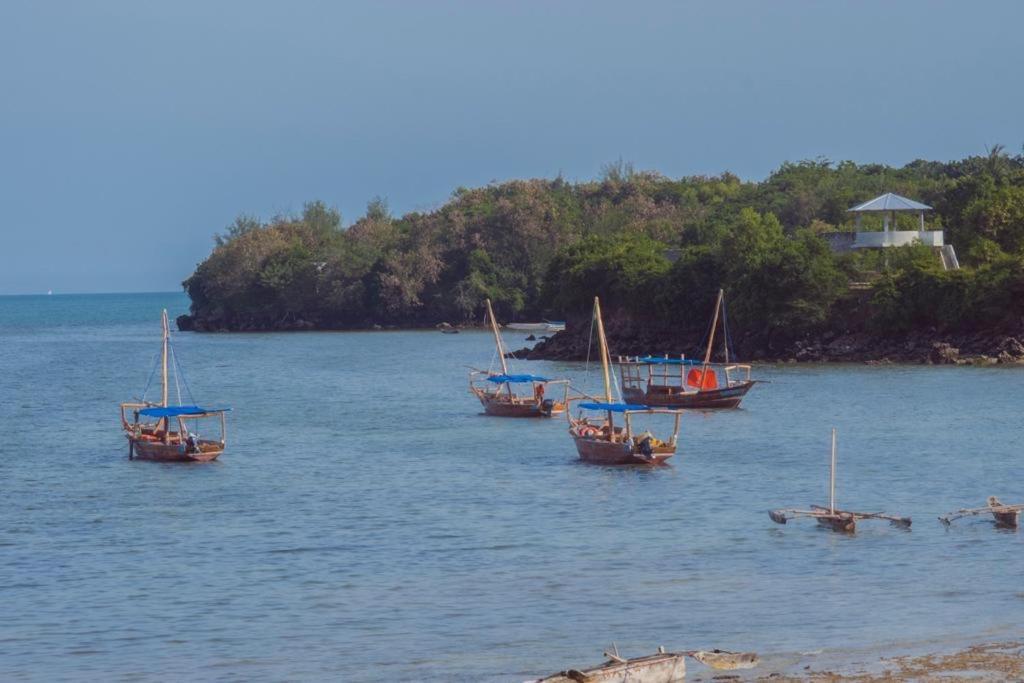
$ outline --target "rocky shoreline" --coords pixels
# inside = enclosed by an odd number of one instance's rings
[[[959,332],[945,332],[932,328],[896,336],[880,336],[861,331],[827,331],[774,345],[758,343],[749,338],[732,339],[736,360],[742,362],[894,363],[950,365],[1024,364],[1024,325],[1017,329]],[[605,324],[612,354],[633,356],[654,354],[703,358],[703,333],[648,321],[637,321],[627,315],[611,315]],[[438,325],[384,326],[371,324],[354,327],[325,327],[303,320],[286,320],[272,326],[217,322],[182,314],[176,321],[179,330],[201,332],[249,332],[432,329],[436,328],[461,329],[442,323]],[[567,330],[542,338],[533,346],[515,351],[511,354],[520,359],[579,361],[587,359],[589,345],[597,342],[591,339],[589,319],[570,320]],[[715,361],[723,360],[720,349],[716,348]]]
[[[950,333],[932,328],[896,336],[880,336],[862,332],[824,332],[772,346],[754,343],[749,339],[733,339],[734,359],[740,362],[900,363],[950,365],[1024,364],[1024,329]],[[703,358],[703,333],[683,333],[655,324],[641,324],[624,317],[613,317],[605,325],[611,351],[616,355],[664,355]],[[591,341],[588,321],[571,323],[567,330],[514,353],[517,357],[532,360],[586,360]],[[720,348],[716,348],[714,360],[723,361]]]

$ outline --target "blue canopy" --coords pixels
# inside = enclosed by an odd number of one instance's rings
[[[648,357],[639,358],[637,362],[648,364],[675,365],[703,365],[701,361],[690,359],[655,357],[646,356]]]
[[[520,374],[516,375],[508,374],[500,374],[487,377],[486,380],[497,384],[510,383],[521,383],[544,382],[548,382],[549,378],[527,374]]]
[[[649,410],[648,406],[636,404],[616,403],[592,402],[580,403],[581,408],[589,410],[593,410],[617,412],[636,411]]]
[[[138,411],[141,416],[163,418],[194,415],[217,412],[222,412],[231,409],[223,408],[213,408],[209,409],[193,405],[194,406],[170,406],[164,407],[158,406],[145,408]]]

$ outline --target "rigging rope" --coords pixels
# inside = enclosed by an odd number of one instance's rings
[[[732,340],[730,335],[727,314],[727,305],[723,296],[722,305],[722,310],[723,332],[725,344],[726,354],[725,362],[728,363],[731,358],[735,358],[735,351],[732,345]]]
[[[169,344],[169,348],[172,360],[172,364],[174,371],[175,381],[179,405],[182,405],[180,387],[178,383],[180,377],[181,383],[185,385],[186,396],[188,397],[190,405],[196,405],[195,399],[186,375],[174,351],[173,345]]]
[[[174,351],[173,347],[169,342],[168,347],[171,358],[171,367],[174,377],[177,400],[177,405],[182,405],[179,378],[180,371]]]
[[[142,394],[141,402],[146,403],[146,396],[151,385],[156,371],[159,365],[160,351],[154,354],[152,369]]]

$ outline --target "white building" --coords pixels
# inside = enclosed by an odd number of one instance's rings
[[[849,209],[848,212],[855,215],[856,231],[852,233],[832,233],[825,236],[835,250],[842,251],[870,248],[883,248],[904,246],[916,243],[935,248],[938,252],[945,269],[958,269],[959,264],[952,246],[944,244],[944,234],[942,230],[925,230],[925,212],[931,211],[932,207],[893,193],[886,193]],[[897,225],[896,216],[901,213],[917,214],[918,230],[896,230]],[[861,231],[863,215],[882,215],[883,227],[882,231]]]

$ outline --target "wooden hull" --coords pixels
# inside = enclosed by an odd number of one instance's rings
[[[646,392],[636,389],[628,389],[624,391],[624,397],[626,401],[641,403],[654,407],[662,407],[682,409],[726,409],[738,407],[745,396],[756,381],[745,381],[736,383],[728,387],[697,391],[678,391],[679,387],[669,387],[677,391],[667,391],[650,390]]]
[[[1019,514],[1019,510],[1006,510],[1008,511],[994,512],[991,513],[997,526],[1012,528],[1018,528]],[[990,496],[987,501],[990,508],[1003,507],[1002,503],[996,496]]]
[[[679,683],[685,680],[686,667],[684,654],[670,653],[663,653],[627,660],[623,662],[609,661],[602,665],[579,670],[571,669],[540,679],[535,683]]]
[[[675,447],[667,444],[654,448],[649,458],[623,442],[613,442],[591,437],[583,437],[570,432],[573,438],[581,461],[594,464],[613,466],[634,465],[655,466],[664,464],[675,454]]]
[[[185,444],[175,443],[165,444],[161,442],[148,440],[141,440],[130,436],[128,438],[133,459],[161,462],[206,462],[213,461],[223,453],[223,447],[220,442],[208,441],[199,441],[196,448],[190,448]]]
[[[845,533],[854,533],[856,529],[856,521],[854,517],[847,513],[838,512],[833,515],[823,515],[815,518],[819,525],[829,528],[834,531]]]
[[[523,400],[511,401],[506,397],[494,397],[488,394],[477,393],[486,414],[491,416],[506,417],[531,418],[550,417],[564,413],[566,407],[563,403],[552,401],[537,401]]]

